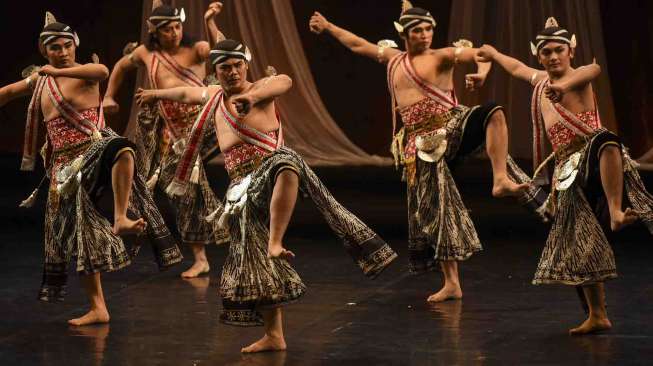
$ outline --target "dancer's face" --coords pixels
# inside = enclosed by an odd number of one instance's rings
[[[403,36],[407,43],[407,48],[414,52],[423,52],[431,47],[434,31],[432,24],[426,22],[422,22],[413,27],[409,29],[407,33]]]
[[[49,43],[44,47],[42,49],[43,54],[48,60],[50,65],[60,68],[72,67],[75,63],[75,57],[76,47],[72,39],[60,37]]]
[[[246,80],[248,68],[248,63],[244,60],[235,58],[231,58],[216,66],[216,74],[221,86],[229,93],[239,93],[244,87]]]
[[[160,44],[163,49],[170,49],[179,47],[180,45],[183,34],[183,27],[181,21],[173,21],[157,30],[157,38]]]
[[[574,56],[574,51],[568,44],[559,42],[549,41],[538,51],[538,58],[540,63],[550,75],[561,75],[571,67],[571,60]]]

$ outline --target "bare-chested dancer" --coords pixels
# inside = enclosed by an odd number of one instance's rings
[[[107,112],[115,111],[118,107],[114,98],[127,72],[140,68],[146,69],[151,88],[164,89],[182,86],[203,86],[206,73],[206,65],[211,45],[205,41],[194,42],[184,33],[183,24],[185,17],[184,10],[164,5],[155,0],[152,13],[147,21],[150,37],[146,44],[139,46],[119,61],[112,71],[104,101]],[[144,176],[149,177],[148,186],[153,189],[158,186],[163,191],[171,182],[193,122],[201,107],[196,105],[167,101],[162,101],[152,108],[143,108],[138,115],[137,133],[135,140],[140,159],[144,162],[139,167]],[[204,246],[213,242],[220,244],[228,240],[228,234],[215,228],[203,219],[221,206],[207,181],[202,158],[208,157],[213,150],[204,151],[202,156],[194,163],[193,189],[182,197],[170,198],[170,202],[175,207],[177,227],[183,243],[191,247],[194,255],[194,264],[180,275],[185,278],[193,278],[210,270]],[[209,40],[213,44],[224,37],[217,29],[214,18],[222,10],[222,3],[216,2],[210,4],[205,14],[205,24]]]
[[[396,162],[405,165],[404,172],[408,187],[409,243],[410,271],[419,273],[431,270],[440,262],[444,277],[444,284],[441,290],[428,297],[428,302],[438,302],[451,299],[459,299],[463,296],[458,273],[458,261],[465,260],[482,248],[471,219],[465,207],[449,169],[451,163],[478,150],[485,144],[493,170],[493,197],[519,196],[525,200],[535,192],[527,183],[528,178],[508,155],[508,132],[502,107],[492,102],[470,108],[459,104],[453,89],[453,73],[457,63],[473,63],[476,51],[469,41],[461,40],[452,47],[432,49],[431,44],[436,23],[431,14],[423,9],[413,7],[405,0],[403,11],[395,26],[406,47],[406,52],[396,50],[393,41],[385,40],[376,45],[330,22],[317,11],[310,20],[310,29],[316,33],[328,33],[353,52],[388,64],[388,86],[392,98],[393,129],[396,133],[396,112],[400,114],[404,127],[395,136],[392,147]],[[478,63],[478,73],[466,75],[466,86],[473,91],[484,83],[491,65]]]
[[[190,135],[188,144],[177,170],[176,178],[168,189],[169,194],[184,194],[191,171],[192,163],[200,153],[203,134],[210,124],[214,124],[220,149],[225,155],[225,167],[232,181],[227,192],[224,213],[216,213],[211,219],[228,228],[231,238],[230,249],[223,268],[220,286],[223,308],[220,319],[224,323],[241,326],[265,325],[265,334],[262,339],[241,350],[246,353],[253,352],[286,350],[286,343],[283,335],[281,306],[297,300],[305,291],[305,284],[288,262],[295,254],[284,248],[283,239],[293,211],[299,188],[310,197],[338,237],[343,241],[348,252],[366,275],[374,277],[396,258],[394,251],[373,231],[336,201],[314,173],[297,153],[284,146],[282,126],[276,115],[275,99],[288,91],[293,81],[286,75],[270,76],[252,83],[246,79],[251,56],[246,46],[236,40],[223,40],[211,52],[211,61],[215,68],[221,87],[197,88],[180,88],[141,91],[137,95],[141,103],[152,103],[162,99],[169,99],[184,103],[204,105]]]
[[[555,165],[549,207],[554,220],[533,281],[534,284],[563,284],[576,286],[589,309],[589,316],[581,325],[570,330],[570,334],[585,334],[611,328],[605,305],[604,280],[617,277],[614,256],[601,225],[601,219],[609,214],[609,219],[604,226],[616,231],[640,218],[653,234],[653,197],[647,192],[631,159],[617,136],[602,127],[591,82],[600,74],[601,68],[595,63],[575,68],[571,64],[575,54],[576,38],[550,17],[543,31],[538,34],[531,50],[545,70],[537,70],[499,52],[491,46],[485,45],[478,50],[479,60],[496,62],[514,77],[530,83],[535,87],[531,106],[534,130],[534,166],[538,168],[544,159],[544,132],[553,148]]]
[[[70,26],[58,22],[48,12],[45,26],[39,37],[39,49],[49,63],[25,79],[0,89],[0,106],[16,98],[31,95],[21,170],[33,170],[35,166],[39,124],[44,123],[47,130],[47,140],[42,152],[50,182],[45,218],[45,259],[43,280],[38,299],[45,301],[61,301],[65,293],[68,263],[73,259],[91,305],[88,313],[79,318],[68,320],[72,326],[109,322],[109,315],[101,288],[100,272],[118,270],[130,264],[131,258],[119,235],[146,233],[154,245],[160,267],[166,267],[181,261],[181,254],[155,206],[142,178],[134,173],[134,149],[131,143],[105,126],[100,101],[99,83],[110,75],[107,67],[99,63],[79,64],[74,58],[80,40]],[[96,210],[95,201],[101,190],[110,184],[114,194],[114,221],[113,226]],[[29,207],[36,196],[36,192],[20,206]],[[128,208],[141,218],[133,220],[127,216]]]

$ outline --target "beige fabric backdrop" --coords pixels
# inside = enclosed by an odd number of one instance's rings
[[[529,43],[544,26],[545,20],[550,16],[554,16],[561,26],[576,34],[578,44],[574,65],[583,65],[591,62],[594,56],[602,68],[602,74],[594,84],[596,94],[599,102],[602,121],[607,128],[616,132],[617,128],[605,53],[600,14],[600,5],[598,0],[544,0],[536,1],[514,0],[453,0],[450,18],[449,41],[467,38],[477,46],[486,43],[494,45],[499,51],[516,58],[533,67],[542,68],[531,53]],[[478,94],[458,93],[462,102],[470,105],[489,100],[494,100],[505,106],[510,130],[510,151],[515,156],[525,158],[532,157],[532,126],[530,120],[530,98],[532,89],[529,84],[509,77],[507,73],[495,65],[483,89]],[[462,78],[460,74],[456,84],[457,90],[461,91],[463,86]]]
[[[277,100],[277,104],[284,127],[284,132],[287,144],[301,154],[310,165],[318,166],[335,165],[391,165],[391,159],[367,154],[348,139],[326,110],[318,93],[298,34],[290,0],[240,0],[225,2],[222,14],[217,18],[218,26],[228,38],[239,39],[249,47],[254,57],[250,66],[250,76],[255,80],[263,77],[267,66],[272,65],[281,73],[288,74],[293,80],[293,87],[287,94]],[[178,7],[184,7],[187,18],[183,29],[197,39],[204,39],[203,15],[210,0],[176,0],[171,3]],[[143,23],[151,11],[151,0],[144,0],[143,9],[144,18]],[[133,107],[129,131],[133,130],[135,111]],[[140,71],[138,83],[143,83],[144,76]],[[146,35],[143,29],[142,34],[143,40]]]

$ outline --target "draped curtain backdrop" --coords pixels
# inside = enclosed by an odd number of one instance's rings
[[[549,0],[535,1],[513,0],[453,0],[452,4],[449,31],[449,42],[464,38],[472,40],[477,48],[484,43],[492,44],[501,52],[516,58],[534,68],[542,69],[530,50],[530,43],[538,32],[543,29],[547,18],[553,15],[561,26],[576,34],[578,44],[573,65],[578,66],[588,64],[595,58],[602,69],[601,75],[593,84],[598,100],[603,126],[617,133],[618,127],[615,117],[603,36],[599,1],[592,0]],[[489,100],[494,100],[504,106],[508,121],[510,137],[510,151],[515,157],[528,158],[532,156],[532,125],[530,121],[530,100],[532,89],[528,83],[512,78],[496,64],[483,89],[477,93],[459,93],[462,102],[469,105],[477,104]],[[463,79],[460,74],[456,84],[457,90],[463,90]],[[469,68],[467,72],[474,70]]]
[[[316,166],[341,165],[390,165],[390,159],[368,154],[351,142],[328,113],[317,91],[298,33],[290,0],[239,0],[237,1],[224,1],[225,5],[217,20],[218,26],[226,37],[242,40],[250,49],[254,58],[250,64],[250,76],[254,80],[264,77],[267,66],[272,65],[280,73],[288,74],[293,80],[293,87],[289,92],[277,100],[276,104],[282,120],[287,145],[294,149],[306,159],[309,164]],[[197,39],[205,39],[204,33],[203,16],[210,0],[177,0],[170,3],[175,6],[184,8],[187,18],[183,29]],[[143,0],[143,24],[151,12],[152,0]],[[135,109],[133,106],[130,121],[130,132],[134,125]],[[144,73],[139,71],[138,83],[144,83]],[[142,39],[147,35],[143,26]]]

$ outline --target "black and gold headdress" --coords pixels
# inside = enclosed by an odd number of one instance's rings
[[[546,22],[545,27],[536,37],[535,43],[531,42],[531,50],[533,55],[537,56],[538,52],[547,42],[554,41],[568,44],[571,48],[575,48],[577,44],[575,35],[570,33],[569,31],[559,26],[555,18],[549,17]]]
[[[235,58],[244,60],[248,62],[251,61],[252,56],[247,46],[238,41],[230,39],[225,39],[225,40],[218,42],[215,46],[210,52],[209,57],[212,65],[220,64],[231,58]]]
[[[436,26],[436,22],[432,15],[428,11],[421,8],[413,7],[411,3],[407,0],[402,0],[402,12],[399,20],[394,22],[395,29],[400,33],[407,32],[411,28],[422,22],[426,22],[431,24],[434,28]]]
[[[78,48],[80,44],[79,38],[76,32],[69,26],[65,24],[57,22],[53,14],[49,12],[46,12],[45,22],[44,27],[42,31],[39,36],[40,43],[44,46],[48,44],[58,38],[67,38],[73,40],[75,44]]]
[[[149,33],[155,33],[157,29],[158,29],[174,21],[184,22],[186,18],[184,8],[179,9],[172,7],[168,5],[164,5],[160,0],[154,0],[152,8],[153,8],[152,12],[150,16],[147,20],[148,30]]]

